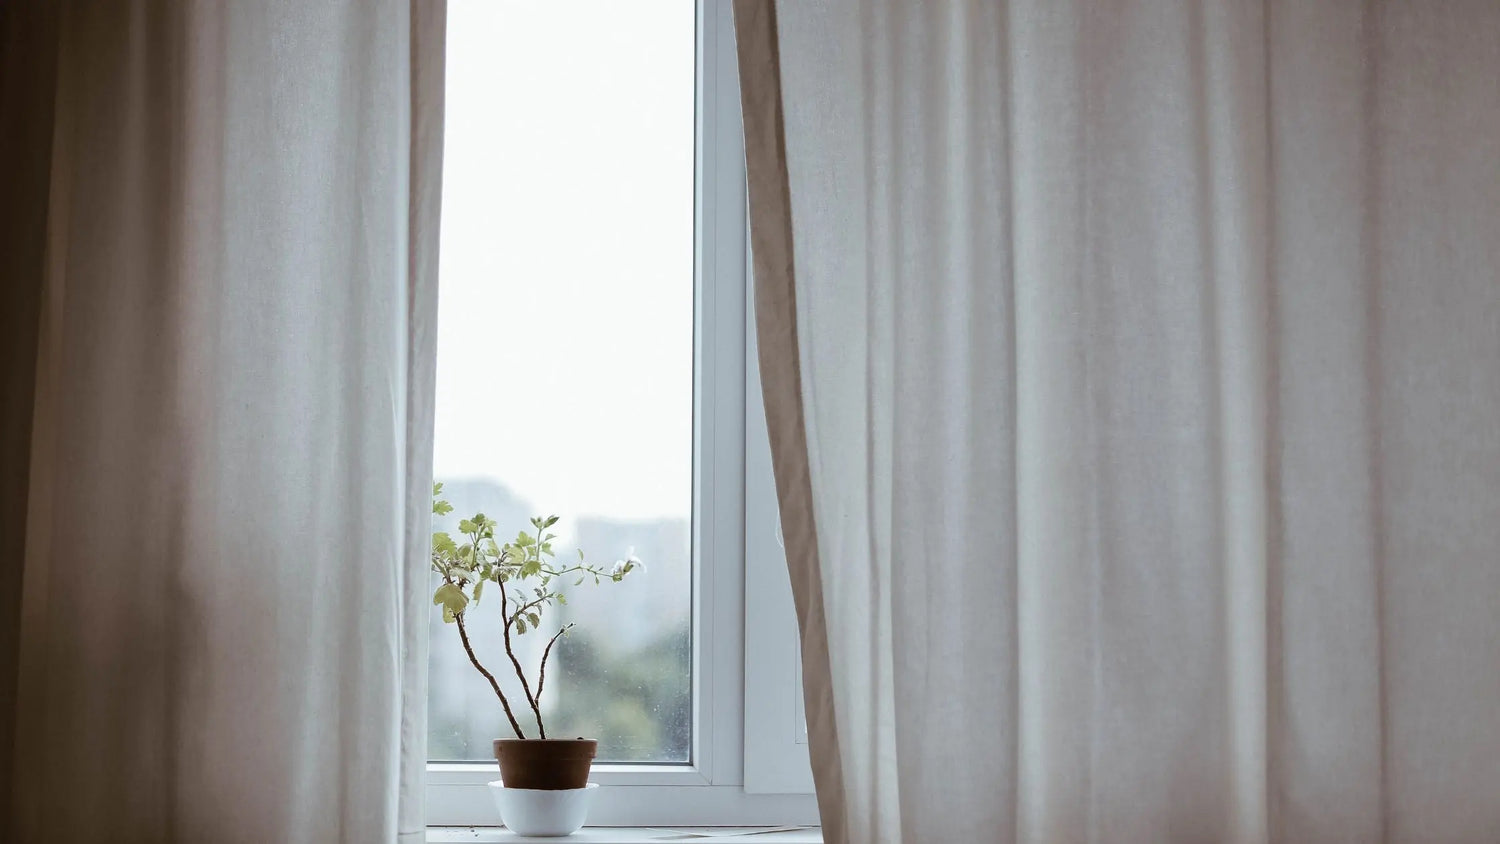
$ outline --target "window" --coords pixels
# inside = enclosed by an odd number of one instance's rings
[[[482,511],[513,536],[534,515],[556,514],[559,557],[567,560],[578,547],[609,562],[633,552],[648,565],[645,574],[606,587],[570,589],[569,604],[544,615],[543,634],[518,638],[523,665],[535,666],[550,634],[567,621],[581,622],[555,649],[545,710],[553,734],[598,737],[601,761],[688,763],[691,738],[691,555],[693,395],[694,17],[691,4],[600,4],[581,16],[573,4],[471,2],[451,5],[440,298],[434,473],[455,509],[442,523]],[[495,697],[456,645],[456,631],[433,614],[428,753],[439,760],[488,760],[497,730]],[[480,607],[469,621],[479,646],[500,639],[500,613]],[[524,699],[511,671],[496,671],[511,700]]]
[[[551,735],[586,735],[601,740],[593,780],[604,785],[589,820],[596,825],[816,823],[797,681],[795,621],[777,536],[774,492],[753,360],[748,374],[744,169],[729,0],[642,3],[450,0],[435,465],[457,517],[479,511],[518,531],[531,515],[560,514],[561,551],[578,544],[596,561],[611,562],[633,548],[647,572],[620,583],[577,587],[551,623],[580,622],[552,657],[544,705]],[[496,819],[484,783],[496,776],[488,742],[509,733],[497,702],[434,612],[431,654],[428,816],[433,824],[489,824]],[[499,619],[480,608],[471,621],[477,651]]]

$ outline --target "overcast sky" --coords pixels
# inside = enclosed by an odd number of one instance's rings
[[[507,485],[539,511],[624,518],[687,517],[691,504],[694,20],[692,0],[636,2],[507,2],[503,0],[450,0],[441,250],[435,464],[437,477],[489,476]]]

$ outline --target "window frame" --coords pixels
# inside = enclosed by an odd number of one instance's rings
[[[753,308],[753,290],[746,290],[746,324],[745,527],[745,603],[747,620],[754,619],[755,634],[746,636],[745,664],[744,785],[747,792],[762,794],[812,794],[814,787],[810,763],[801,675],[801,650],[789,573],[786,563],[766,420],[763,411]],[[747,260],[746,278],[752,277]]]
[[[753,760],[768,758],[757,748],[747,769],[746,742],[750,723],[764,721],[764,703],[800,695],[794,669],[772,673],[782,678],[777,689],[745,681],[747,662],[765,666],[784,650],[784,634],[767,643],[746,637],[746,614],[794,620],[788,596],[778,608],[776,590],[746,590],[746,518],[758,536],[777,530],[762,506],[746,511],[747,470],[763,488],[770,475],[769,453],[747,448],[747,407],[756,414],[764,433],[758,382],[747,383],[747,235],[744,158],[737,68],[730,0],[696,0],[694,338],[694,466],[692,532],[692,632],[693,740],[688,764],[598,764],[590,778],[601,785],[588,818],[592,826],[818,824],[810,777],[779,782]],[[499,777],[494,763],[429,762],[425,787],[428,823],[433,826],[485,826],[498,822],[487,783]],[[805,746],[791,742],[781,766],[796,773],[806,765]],[[793,735],[795,715],[784,732]]]

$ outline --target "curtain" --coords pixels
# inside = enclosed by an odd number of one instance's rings
[[[369,842],[422,839],[422,775],[425,760],[426,579],[445,6],[438,1],[15,4],[0,12],[5,50],[0,117],[4,187],[4,416],[0,418],[0,545],[6,557],[0,603],[0,756],[6,841]]]
[[[1059,2],[743,3],[735,7],[745,112],[761,374],[803,646],[811,753],[829,842],[1472,842],[1500,840],[1500,11],[1496,3]]]

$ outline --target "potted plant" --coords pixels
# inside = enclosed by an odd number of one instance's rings
[[[431,568],[442,579],[432,596],[446,623],[454,624],[468,659],[494,690],[514,737],[494,739],[493,750],[501,771],[501,781],[492,784],[505,822],[515,833],[566,835],[582,825],[587,809],[588,777],[598,745],[596,739],[549,737],[541,708],[548,662],[559,639],[576,625],[564,624],[549,637],[540,658],[534,687],[514,648],[518,637],[539,633],[547,609],[568,603],[560,587],[569,580],[576,587],[591,579],[595,584],[619,581],[643,566],[632,554],[607,569],[588,563],[581,548],[576,562],[558,565],[552,548],[557,515],[530,519],[533,532],[521,531],[508,542],[496,538],[497,523],[480,513],[458,522],[458,538],[442,530],[432,533]],[[491,670],[482,663],[470,638],[466,617],[478,607],[483,595],[497,592],[502,621],[501,646],[519,683],[522,700],[512,702]],[[433,486],[433,515],[453,512],[438,483]]]

